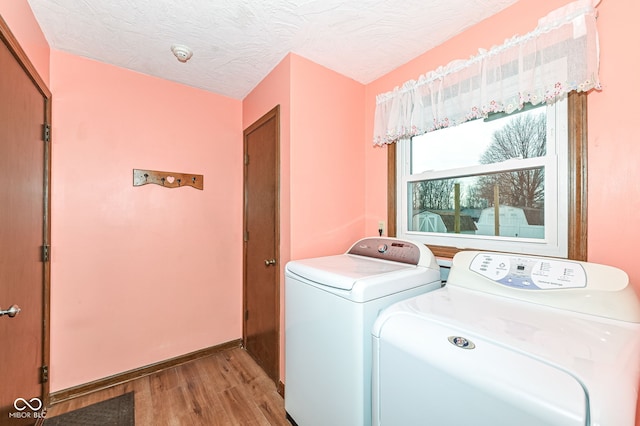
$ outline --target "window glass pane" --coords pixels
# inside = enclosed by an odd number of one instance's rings
[[[474,120],[460,125],[431,132],[412,138],[410,173],[414,174],[486,164],[496,163],[515,158],[530,158],[546,156],[546,108],[536,108],[510,115],[496,115],[485,120]]]
[[[472,176],[409,182],[408,187],[408,231],[458,234],[545,239],[544,217],[544,166],[529,169]],[[496,211],[499,217],[496,222]]]

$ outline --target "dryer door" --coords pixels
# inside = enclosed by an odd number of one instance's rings
[[[421,425],[456,426],[463,425],[510,426],[535,426],[544,425],[583,426],[588,424],[588,398],[580,382],[570,374],[544,362],[477,336],[467,335],[453,327],[446,326],[410,315],[400,314],[391,317],[385,322],[378,339],[374,339],[374,425]]]

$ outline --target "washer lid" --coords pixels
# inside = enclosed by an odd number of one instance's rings
[[[345,290],[351,290],[357,282],[403,271],[417,270],[416,266],[402,263],[379,260],[361,256],[348,254],[337,255],[314,258],[292,261],[287,264],[287,272],[318,284]],[[388,276],[389,281],[394,276]]]

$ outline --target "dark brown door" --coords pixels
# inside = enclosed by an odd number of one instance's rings
[[[4,22],[0,19],[0,127],[0,307],[3,311],[0,317],[0,425],[32,425],[41,414],[48,395],[48,386],[44,383],[42,369],[48,354],[45,337],[47,315],[45,305],[49,263],[44,261],[43,252],[48,240],[48,144],[45,140],[44,124],[48,121],[50,93],[43,93],[44,86],[21,50]],[[6,312],[12,305],[14,309],[10,314]]]
[[[277,384],[279,373],[279,283],[278,235],[279,147],[279,107],[276,107],[244,131],[244,150],[245,156],[244,179],[244,222],[245,226],[244,243],[244,313],[243,334],[244,346],[249,353]]]

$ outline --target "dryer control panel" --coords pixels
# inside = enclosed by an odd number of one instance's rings
[[[587,278],[585,270],[580,263],[570,261],[501,254],[497,253],[481,253],[474,257],[468,268],[473,271],[478,273],[494,281],[509,287],[531,290],[546,290],[551,289],[582,288],[587,286]]]
[[[595,263],[546,257],[493,252],[461,251],[454,256],[446,286],[465,288],[490,294],[494,294],[562,309],[631,322],[640,323],[640,299],[630,284],[628,275],[619,268]]]

